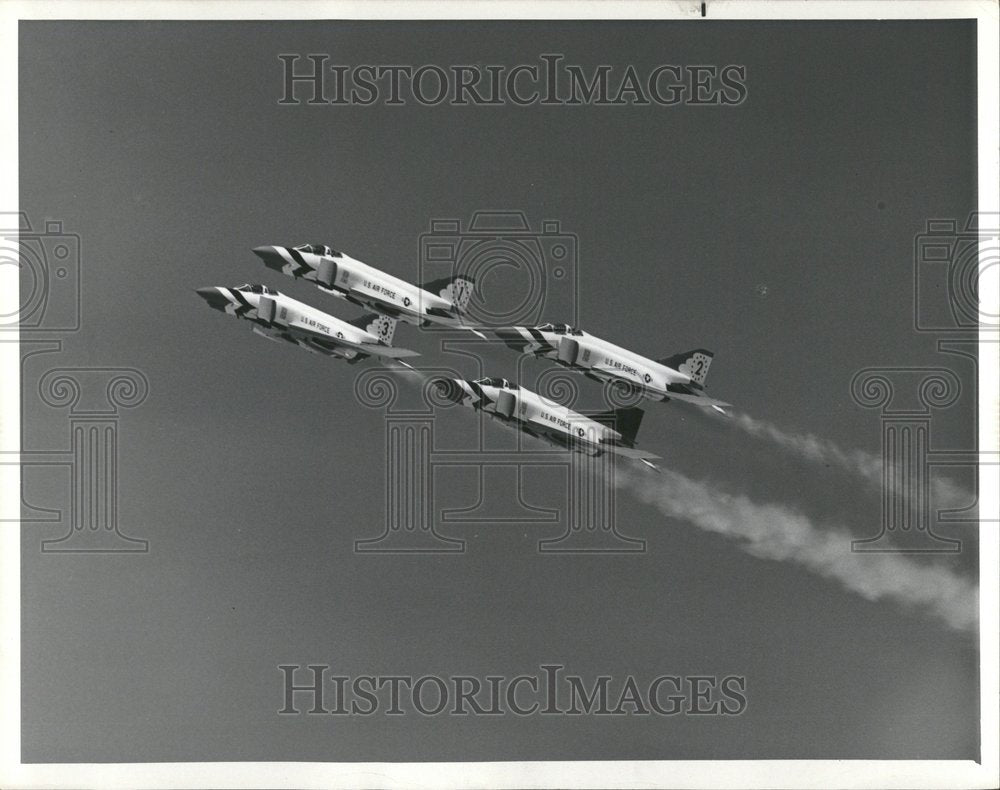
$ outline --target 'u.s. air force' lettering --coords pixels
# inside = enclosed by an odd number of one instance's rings
[[[363,286],[364,288],[387,297],[394,301],[398,299],[398,296],[396,291],[388,289],[380,284],[366,280],[363,280]]]
[[[631,366],[609,357],[605,357],[604,364],[615,369],[627,374],[637,376],[639,375],[639,371],[635,367]]]
[[[300,322],[308,326],[313,327],[327,334],[331,334],[330,327],[312,319],[306,316],[299,316]]]
[[[557,425],[566,430],[570,430],[571,425],[568,421],[557,416],[541,410],[540,414],[540,418]]]

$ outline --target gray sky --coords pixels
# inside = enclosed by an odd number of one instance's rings
[[[61,353],[26,370],[25,447],[64,447],[66,419],[29,396],[47,366],[135,366],[149,376],[150,398],[120,421],[120,518],[123,531],[151,541],[147,556],[54,556],[38,552],[39,539],[61,536],[57,526],[26,533],[23,556],[23,755],[29,761],[638,759],[757,758],[966,758],[977,755],[978,659],[973,639],[890,603],[871,603],[796,566],[752,558],[733,544],[619,495],[618,528],[648,542],[639,556],[539,556],[537,540],[560,535],[561,526],[451,525],[441,531],[468,540],[464,556],[358,556],[353,541],[378,535],[383,527],[384,415],[353,400],[356,368],[269,343],[203,305],[193,288],[261,281],[348,320],[360,311],[264,269],[249,251],[259,244],[325,242],[405,279],[416,279],[419,238],[434,217],[468,220],[475,209],[518,209],[536,225],[554,219],[579,240],[580,325],[655,358],[702,345],[716,352],[708,389],[756,417],[851,448],[879,452],[879,419],[850,401],[848,385],[857,369],[882,365],[954,366],[969,394],[975,373],[912,330],[912,240],[929,218],[966,216],[976,203],[974,23],[434,23],[21,23],[21,203],[36,225],[52,217],[83,238],[83,324]],[[556,51],[579,65],[746,64],[749,99],[740,107],[281,107],[280,52],[325,52],[341,64],[519,64]],[[749,709],[740,717],[282,717],[281,663],[328,663],[340,674],[521,674],[554,661],[581,675],[745,674]],[[638,441],[686,475],[871,535],[880,521],[880,497],[849,476],[804,463],[680,404],[650,404]],[[974,434],[973,403],[965,398],[934,423],[935,446],[967,446]],[[437,350],[436,337],[401,325],[395,342],[424,352],[426,365],[462,364]],[[477,493],[470,477],[459,474],[437,495],[442,507],[472,505]],[[519,358],[500,345],[483,351],[486,372],[514,377]],[[31,502],[64,501],[65,481],[36,480]],[[963,554],[941,562],[974,573],[975,535],[966,528]],[[448,412],[447,430],[476,426],[471,416]],[[580,378],[586,406],[596,406],[600,388]],[[509,440],[490,425],[491,442]]]

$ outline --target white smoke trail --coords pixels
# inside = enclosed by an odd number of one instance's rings
[[[742,549],[756,557],[792,562],[826,578],[835,579],[847,589],[869,600],[887,599],[928,611],[956,630],[975,631],[978,619],[978,585],[948,568],[922,563],[904,555],[889,553],[857,553],[850,550],[851,534],[844,528],[819,528],[804,515],[780,504],[758,504],[741,495],[731,495],[667,469],[662,470],[662,479],[619,467],[615,482],[629,490],[640,500],[656,507],[663,515],[684,520],[704,530],[728,536],[740,541]]]
[[[891,469],[884,471],[882,458],[872,453],[861,450],[844,450],[831,441],[809,434],[797,434],[788,432],[769,422],[756,419],[744,413],[732,413],[731,418],[733,423],[753,436],[769,439],[782,448],[812,462],[834,466],[864,479],[880,491],[885,486],[903,496],[907,487],[905,481]],[[942,508],[957,508],[967,505],[974,499],[973,495],[947,480],[934,478],[930,483],[935,505]]]
[[[733,413],[732,422],[752,435],[769,439],[781,447],[806,459],[818,463],[835,465],[846,471],[859,475],[877,485],[881,485],[883,472],[882,459],[875,455],[861,450],[845,451],[832,442],[810,434],[795,434],[784,431],[772,423],[756,419],[744,413]]]

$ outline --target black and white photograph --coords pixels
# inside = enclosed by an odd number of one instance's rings
[[[4,171],[0,209],[0,683],[2,788],[716,788],[989,788],[998,786],[999,356],[998,2],[705,2],[669,3],[16,2],[0,6]]]

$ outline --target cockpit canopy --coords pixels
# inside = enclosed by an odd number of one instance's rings
[[[513,386],[509,380],[505,378],[487,377],[473,381],[475,383],[484,386],[488,386],[506,389],[513,389]]]
[[[322,256],[333,257],[337,257],[341,254],[329,246],[321,244],[303,244],[293,248],[299,251]]]
[[[234,289],[249,293],[258,294],[275,295],[279,293],[277,291],[265,285],[255,284],[245,284]]]
[[[561,335],[565,335],[565,334],[578,336],[583,335],[581,331],[565,323],[546,323],[536,328],[540,331],[552,332]]]

